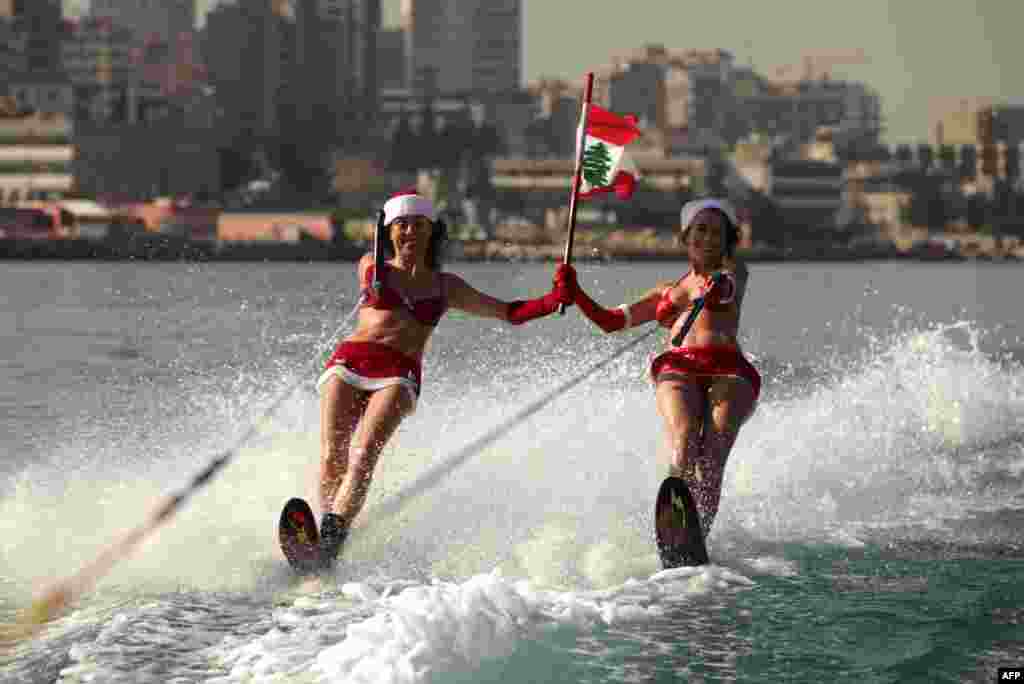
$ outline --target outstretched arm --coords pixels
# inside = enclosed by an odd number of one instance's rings
[[[446,274],[450,305],[455,308],[479,316],[504,320],[516,325],[554,313],[561,304],[572,304],[573,299],[572,292],[566,280],[564,267],[560,267],[556,273],[551,291],[541,297],[530,300],[519,300],[508,302],[493,297],[473,288],[460,277],[453,274]]]
[[[625,304],[612,309],[606,309],[595,301],[577,284],[575,288],[575,303],[586,317],[593,322],[605,332],[610,333],[644,323],[655,319],[655,313],[657,304],[662,288],[656,288],[648,292],[639,300],[632,304]]]

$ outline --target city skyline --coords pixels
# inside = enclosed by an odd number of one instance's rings
[[[640,13],[594,12],[593,4],[578,0],[562,0],[556,3],[523,0],[523,78],[528,81],[547,76],[581,82],[585,73],[607,64],[613,56],[653,43],[669,47],[724,48],[734,53],[738,64],[749,64],[766,75],[779,65],[799,62],[805,51],[863,48],[872,61],[865,64],[835,65],[833,77],[860,80],[877,90],[882,99],[887,143],[927,140],[930,105],[934,99],[990,97],[1000,100],[1020,100],[1024,95],[1024,75],[1013,66],[1014,31],[1024,24],[1024,3],[1004,3],[997,0],[978,0],[941,6],[920,0],[892,3],[887,0],[862,0],[858,2],[787,0],[745,6],[742,22],[734,19],[734,6],[709,4],[697,12],[665,0]],[[388,27],[399,26],[400,0],[382,0],[383,24]],[[225,0],[197,0],[197,15],[201,20],[209,9]],[[585,40],[570,40],[571,50],[564,47],[569,28],[579,24]],[[88,1],[65,0],[67,10],[88,8]],[[588,17],[582,25],[577,17]]]

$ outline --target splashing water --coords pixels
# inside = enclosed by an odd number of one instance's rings
[[[977,328],[968,321],[917,329],[874,340],[864,357],[830,378],[784,401],[762,406],[744,429],[732,457],[724,521],[778,539],[819,539],[854,544],[866,526],[907,525],[941,526],[942,518],[985,503],[989,497],[1003,502],[1008,492],[993,490],[985,476],[1005,457],[988,454],[994,445],[1024,445],[1024,375],[1019,366],[1008,366],[981,353]]]
[[[636,374],[640,353],[610,368],[605,376],[560,398],[546,411],[482,452],[389,518],[373,516],[417,476],[551,388],[553,369],[535,362],[533,383],[492,373],[490,383],[449,388],[441,370],[431,397],[388,448],[364,519],[355,531],[337,582],[296,588],[276,551],[272,524],[283,501],[296,492],[312,498],[316,448],[316,399],[303,392],[265,424],[261,437],[241,450],[234,466],[107,580],[102,596],[57,626],[56,639],[89,625],[90,637],[72,650],[64,680],[81,681],[104,671],[104,662],[142,631],[157,641],[180,641],[181,626],[216,611],[220,622],[188,640],[188,667],[200,667],[207,682],[273,681],[294,676],[304,681],[424,682],[445,671],[466,671],[568,628],[586,631],[661,624],[683,603],[704,621],[699,605],[747,590],[763,576],[791,577],[793,564],[762,548],[783,542],[824,543],[856,548],[886,536],[954,536],[970,544],[980,533],[958,524],[971,510],[1003,504],[1024,492],[1024,370],[981,353],[977,327],[963,322],[913,329],[875,340],[863,355],[774,398],[770,389],[741,434],[728,465],[723,505],[709,542],[714,566],[659,573],[651,539],[651,506],[663,468],[658,454],[661,430],[650,388]],[[21,584],[67,572],[135,519],[131,517],[204,459],[187,431],[164,430],[153,444],[161,462],[86,457],[67,478],[48,465],[27,468],[0,504],[6,581]],[[94,613],[126,595],[134,604],[111,619],[96,619]],[[217,407],[219,395],[184,394],[175,400]],[[233,416],[245,402],[230,401],[214,411]],[[579,364],[596,361],[606,350],[596,347]],[[221,591],[233,595],[226,606],[214,599]]]

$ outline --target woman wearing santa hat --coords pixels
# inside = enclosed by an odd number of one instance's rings
[[[503,320],[516,325],[553,313],[562,304],[570,304],[572,298],[561,267],[556,273],[552,290],[542,297],[527,301],[502,301],[475,289],[459,276],[441,270],[440,257],[446,230],[431,201],[413,191],[393,195],[384,205],[381,220],[389,258],[380,260],[382,267],[379,274],[372,254],[364,255],[357,267],[362,294],[355,330],[337,346],[317,383],[321,398],[321,435],[320,502],[323,513],[318,540],[320,569],[329,569],[336,559],[352,523],[363,507],[379,455],[403,418],[414,411],[421,386],[421,362],[428,339],[449,307],[474,315]]]
[[[696,502],[704,538],[708,534],[718,508],[726,460],[742,425],[754,411],[762,379],[744,355],[738,341],[740,315],[748,280],[748,270],[734,255],[739,236],[735,214],[726,200],[709,198],[686,203],[681,210],[681,224],[678,239],[686,249],[690,268],[677,280],[658,285],[635,302],[610,309],[602,307],[577,287],[573,287],[575,304],[583,314],[607,333],[654,321],[669,331],[664,351],[653,359],[648,372],[655,387],[657,409],[663,418],[670,457],[669,475],[682,478]],[[574,286],[575,274],[569,266],[565,278]],[[699,300],[696,317],[687,321]]]

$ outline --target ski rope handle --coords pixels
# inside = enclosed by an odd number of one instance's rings
[[[723,280],[724,276],[722,272],[717,271],[710,276],[711,285],[703,294],[693,300],[693,307],[687,318],[684,322],[677,335],[674,336],[671,341],[672,346],[676,347],[680,346],[692,327],[705,305],[707,295]]]

